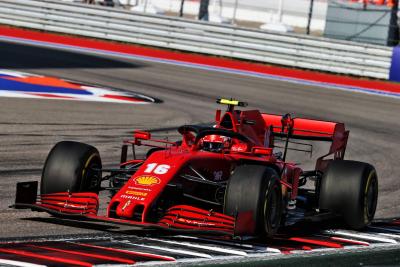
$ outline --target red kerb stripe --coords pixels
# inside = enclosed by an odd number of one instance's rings
[[[305,238],[296,237],[292,237],[288,239],[290,240],[304,243],[306,243],[321,246],[332,248],[343,248],[343,246],[341,244],[325,241],[311,239]]]
[[[84,256],[88,257],[93,258],[111,261],[128,264],[133,264],[136,262],[134,261],[129,259],[125,259],[114,257],[97,254],[90,252],[92,253],[88,253],[77,251],[62,249],[54,248],[45,246],[29,245],[28,246],[42,249],[47,250],[60,252],[64,253],[77,255]]]
[[[103,95],[102,97],[111,99],[115,99],[120,100],[132,102],[146,102],[142,99],[126,96],[111,95],[105,94],[107,95]]]
[[[331,237],[331,239],[336,241],[352,244],[356,245],[369,246],[369,243],[366,242],[353,240],[344,238],[336,237]]]
[[[129,255],[145,257],[152,259],[154,259],[166,261],[175,261],[175,259],[171,257],[153,254],[140,252],[124,250],[106,247],[99,246],[95,245],[80,243],[72,243],[72,244],[85,247],[96,248],[103,250],[122,253]]]
[[[41,93],[27,93],[25,94],[31,95],[44,97],[55,98],[70,99],[76,99],[73,97],[67,96],[63,96],[51,94]]]
[[[76,260],[72,260],[64,258],[57,257],[51,256],[47,256],[36,253],[25,251],[24,250],[8,249],[0,248],[0,252],[28,257],[34,258],[47,260],[49,261],[63,263],[75,265],[80,266],[90,267],[93,265],[90,263]]]

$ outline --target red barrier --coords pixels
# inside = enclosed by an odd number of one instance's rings
[[[366,4],[366,5],[370,4],[375,5],[385,5],[389,7],[392,7],[396,5],[397,4],[397,0],[348,0],[351,2],[356,2]]]

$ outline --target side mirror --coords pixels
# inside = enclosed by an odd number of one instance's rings
[[[253,147],[252,149],[252,153],[257,155],[266,156],[271,156],[272,154],[272,148],[258,147]]]
[[[284,115],[283,115],[281,119],[281,127],[282,125],[281,132],[283,133],[285,132],[285,128],[286,130],[289,135],[294,127],[294,120],[291,115],[292,114],[288,113]]]
[[[215,118],[216,124],[219,124],[221,120],[221,110],[216,110],[216,113]]]
[[[134,133],[134,138],[137,140],[141,139],[142,140],[150,140],[151,138],[151,133],[149,132],[139,131],[135,130]]]

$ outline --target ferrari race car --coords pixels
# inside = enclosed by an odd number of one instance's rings
[[[187,125],[181,126],[178,130],[182,137],[181,141],[153,140],[149,131],[134,131],[134,138],[123,142],[119,168],[111,169],[102,168],[102,162],[98,151],[95,147],[78,142],[64,141],[57,143],[50,152],[44,166],[38,195],[38,182],[18,182],[15,207],[47,212],[55,216],[70,219],[109,222],[151,229],[162,229],[214,233],[237,237],[250,236],[264,238],[272,237],[279,228],[303,220],[320,220],[333,217],[340,217],[347,228],[360,229],[369,224],[373,218],[377,206],[378,180],[374,167],[367,163],[343,160],[349,133],[343,123],[296,118],[288,114],[282,116],[262,113],[257,110],[239,110],[235,108],[248,106],[245,102],[220,98],[217,103],[227,105],[227,112],[216,111],[214,127]],[[330,142],[330,147],[326,154],[316,159],[315,170],[302,170],[298,164],[285,161],[289,150],[313,152],[306,140]],[[103,190],[110,190],[111,199],[104,215],[99,215],[99,193]],[[151,147],[144,158],[137,158],[135,149],[139,146]],[[128,160],[128,150],[131,146],[134,154]]]

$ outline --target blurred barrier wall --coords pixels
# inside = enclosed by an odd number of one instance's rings
[[[281,17],[279,17],[279,0],[212,0],[209,5],[210,17],[210,21],[217,20],[219,16],[225,22],[236,21],[249,21],[257,23],[271,23],[279,21],[293,27],[299,27],[303,28],[307,27],[310,0],[283,0]],[[321,0],[314,0],[313,15],[313,19],[311,25],[312,30],[324,31],[325,26],[325,19],[328,5],[327,1]],[[166,11],[178,13],[180,8],[181,0],[151,0],[151,4],[160,9]],[[184,14],[197,15],[199,8],[199,1],[189,0],[185,0],[184,10]]]
[[[375,44],[385,45],[389,45],[396,40],[390,40],[390,31],[392,16],[395,15],[391,7],[374,5],[368,5],[364,7],[362,3],[347,3],[339,1],[331,1],[329,3],[324,34],[325,37],[339,39]]]
[[[5,24],[48,31],[64,33],[166,48],[262,62],[331,72],[384,79],[388,79],[392,56],[392,48],[330,39],[291,34],[280,34],[251,29],[162,16],[131,12],[117,9],[49,0],[0,0],[0,24]]]

